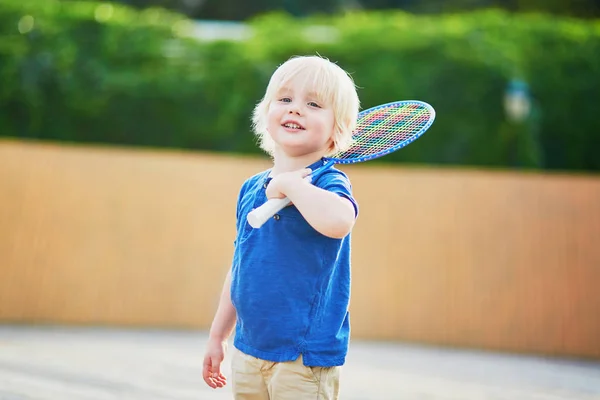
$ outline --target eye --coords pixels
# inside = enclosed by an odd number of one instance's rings
[[[321,106],[315,102],[309,102],[308,105],[312,107],[321,108]]]
[[[279,101],[282,102],[287,103],[291,102],[291,98],[287,97],[282,97],[284,98],[280,98]]]

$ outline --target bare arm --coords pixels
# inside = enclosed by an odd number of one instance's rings
[[[224,283],[218,308],[211,327],[205,355],[203,363],[203,378],[208,385],[213,388],[220,388],[226,385],[227,380],[220,370],[220,366],[224,359],[227,346],[227,340],[231,334],[235,325],[236,317],[236,311],[231,301],[230,291],[231,279],[231,269],[228,273]]]
[[[231,269],[227,275],[224,283],[218,307],[211,327],[209,336],[211,340],[215,340],[224,341],[228,339],[234,328],[236,320],[236,311],[231,301],[230,291],[231,281]]]
[[[355,210],[350,200],[332,192],[317,187],[302,179],[307,174],[307,170],[302,170],[281,174],[272,180],[267,189],[267,197],[288,197],[312,227],[323,235],[334,238],[342,238],[350,232],[355,222]]]

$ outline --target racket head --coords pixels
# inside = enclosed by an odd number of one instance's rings
[[[426,102],[415,100],[406,100],[387,103],[359,112],[356,129],[353,133],[353,145],[348,149],[334,154],[326,158],[340,164],[349,164],[371,160],[389,154],[406,146],[420,137],[433,124],[436,114],[434,108]]]

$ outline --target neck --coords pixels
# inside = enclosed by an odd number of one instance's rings
[[[324,150],[298,156],[291,156],[286,154],[277,148],[273,156],[273,167],[271,173],[272,177],[281,173],[293,171],[305,168],[324,157]]]

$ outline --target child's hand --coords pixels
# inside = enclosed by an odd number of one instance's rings
[[[210,339],[207,346],[203,364],[203,378],[207,384],[209,386],[214,389],[224,387],[226,384],[226,377],[221,373],[220,368],[222,362],[223,362],[227,346],[227,342]]]
[[[282,173],[273,178],[270,182],[266,190],[266,195],[268,199],[275,198],[285,198],[288,190],[295,185],[301,184],[305,183],[304,178],[311,173],[311,169],[306,168],[306,169]]]

